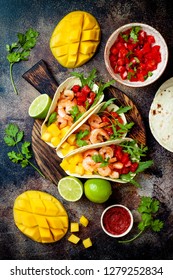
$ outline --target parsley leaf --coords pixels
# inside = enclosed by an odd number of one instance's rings
[[[10,64],[10,77],[13,88],[16,94],[18,94],[18,92],[14,82],[13,75],[13,65],[21,61],[25,61],[29,59],[31,49],[36,45],[36,42],[39,35],[39,33],[35,30],[31,28],[29,28],[26,32],[25,34],[19,33],[17,33],[18,42],[13,42],[11,45],[7,44],[6,47],[6,49],[8,53],[6,57]]]
[[[72,117],[74,122],[75,122],[84,114],[80,112],[78,106],[76,105],[74,106],[72,106],[72,107],[69,113],[70,113]]]
[[[86,146],[88,144],[87,141],[81,139],[83,138],[89,134],[89,130],[82,131],[82,130],[78,132],[76,136],[76,140],[77,138],[76,142],[79,147]]]
[[[19,127],[16,125],[11,123],[11,124],[8,125],[5,130],[4,142],[9,146],[11,146],[16,147],[16,151],[12,151],[7,153],[7,154],[9,158],[13,163],[20,164],[22,168],[27,167],[25,166],[30,165],[43,177],[45,177],[37,167],[30,161],[29,160],[32,156],[32,154],[29,148],[30,148],[31,145],[30,142],[25,141],[21,143],[21,149],[18,145],[23,139],[24,135],[24,132],[19,130]]]
[[[141,215],[141,220],[138,224],[138,229],[140,230],[138,234],[132,238],[128,240],[119,241],[119,243],[128,243],[133,241],[141,235],[146,229],[151,228],[154,232],[158,232],[163,228],[164,224],[160,219],[155,219],[155,214],[158,212],[159,208],[159,201],[150,197],[144,197],[141,197],[141,201],[139,205],[137,210]]]
[[[57,117],[57,112],[54,112],[50,114],[47,124],[47,126],[49,126],[54,122],[56,121]]]

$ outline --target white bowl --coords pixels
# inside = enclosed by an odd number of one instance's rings
[[[115,238],[119,238],[124,236],[132,229],[133,225],[133,216],[131,212],[126,206],[120,204],[116,204],[108,207],[104,210],[101,216],[101,226],[104,232],[108,235]],[[113,228],[115,232],[117,231],[115,230],[116,226],[120,227],[120,226],[122,227],[124,220],[124,215],[126,214],[128,217],[128,222],[124,227],[124,229],[122,228],[120,233],[116,233],[111,232],[111,230],[106,227],[105,223],[106,215],[110,215],[110,211],[114,209],[116,209],[116,214],[115,213],[110,216],[109,221],[114,221],[114,226],[112,226],[112,230]],[[119,211],[119,214],[117,211],[120,210],[121,212],[121,216]],[[122,212],[123,210],[123,214]],[[119,215],[119,217],[117,216]],[[110,223],[109,224],[110,226]]]
[[[168,60],[168,48],[166,43],[164,39],[160,33],[157,30],[150,26],[146,24],[140,23],[131,23],[123,26],[114,31],[112,35],[109,38],[106,44],[104,54],[104,58],[106,67],[110,75],[118,82],[124,85],[132,87],[142,87],[150,84],[156,81],[161,75],[164,71],[166,67]],[[114,73],[114,72],[110,64],[109,58],[110,50],[111,46],[113,45],[119,34],[119,33],[124,31],[132,27],[135,26],[140,26],[147,34],[148,35],[153,35],[155,39],[155,43],[153,45],[160,45],[161,61],[158,65],[156,70],[152,71],[153,75],[149,77],[144,81],[142,82],[140,81],[134,82],[127,80],[123,80],[119,74]]]

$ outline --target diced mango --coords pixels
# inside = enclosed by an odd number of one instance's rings
[[[51,133],[46,131],[46,132],[42,134],[41,139],[46,142],[50,142],[52,137]]]
[[[72,134],[68,137],[67,141],[70,145],[74,145],[76,140],[76,134]]]
[[[69,165],[68,170],[69,172],[73,174],[73,173],[77,173],[75,171],[76,166],[74,165]]]
[[[84,239],[82,242],[85,248],[88,248],[92,246],[92,242],[90,238],[86,238],[88,239]]]
[[[51,141],[52,145],[56,147],[60,142],[62,140],[57,136],[55,136],[51,138]]]
[[[65,159],[64,158],[60,164],[61,168],[65,171],[67,171],[69,168],[69,162]]]
[[[70,227],[70,231],[73,232],[78,232],[79,230],[79,224],[76,222],[71,222]]]
[[[58,136],[60,134],[61,130],[59,130],[59,129],[55,123],[53,123],[47,128],[47,132],[50,132],[52,136]]]
[[[80,223],[85,227],[87,227],[87,226],[89,222],[87,218],[83,215],[82,215],[80,219]]]
[[[71,146],[70,145],[69,143],[65,141],[61,146],[61,149],[67,149]]]
[[[71,243],[77,244],[79,242],[80,238],[73,234],[72,233],[68,239],[68,241],[73,242]]]
[[[60,130],[61,134],[61,138],[62,138],[69,132],[70,126],[67,126],[65,127]]]
[[[75,173],[82,176],[83,174],[84,176],[85,171],[82,165],[76,165],[75,169]]]
[[[91,171],[87,170],[86,169],[84,173],[87,175],[92,175],[93,173]]]

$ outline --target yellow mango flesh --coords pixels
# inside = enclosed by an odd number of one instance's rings
[[[68,229],[68,216],[66,211],[61,202],[51,195],[47,193],[40,191],[26,191],[17,197],[14,203],[13,211],[15,223],[19,230],[33,240],[38,242],[45,243],[50,243],[55,242],[61,239],[66,233]]]
[[[92,246],[92,242],[90,238],[86,238],[88,239],[84,239],[82,242],[85,248],[88,248]]]
[[[75,11],[66,15],[58,24],[55,28],[52,34],[50,41],[50,48],[54,56],[63,67],[70,68],[79,67],[89,60],[94,54],[100,42],[100,38],[101,32],[100,27],[97,21],[94,16],[89,13],[82,11]]]

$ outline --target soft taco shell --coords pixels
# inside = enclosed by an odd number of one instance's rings
[[[97,114],[100,110],[102,107],[106,102],[102,102],[96,106],[95,107],[91,112],[87,114],[84,119],[67,134],[63,139],[65,141],[73,132],[74,134],[76,130],[80,129],[81,125],[83,125],[93,114]],[[116,111],[120,108],[117,105],[112,103],[108,107],[110,111],[113,109],[113,111]],[[61,152],[60,148],[62,147],[58,146],[56,149],[56,154],[57,152],[58,157],[63,158],[64,158],[64,156]],[[125,125],[127,122],[127,121],[124,113],[120,114],[120,115]],[[79,151],[79,152],[85,147],[80,147],[82,148],[78,148],[73,151],[67,154],[70,155],[75,151],[75,153]],[[93,144],[89,144],[88,146],[87,144],[87,149],[92,148],[93,146]],[[125,134],[121,137],[123,138],[127,135]],[[107,142],[112,140],[107,140],[109,141],[104,141]],[[62,141],[61,144],[63,144]],[[103,143],[102,141],[101,143]]]
[[[49,117],[54,111],[56,107],[59,97],[60,99],[60,94],[66,89],[70,89],[74,86],[72,85],[80,85],[81,87],[81,82],[79,78],[73,77],[71,77],[67,79],[62,83],[60,85],[57,89],[56,91],[53,99],[49,110],[47,115],[41,127],[41,137],[47,128],[46,123],[48,121]],[[83,115],[73,124],[69,130],[68,135],[88,114],[94,110],[97,105],[103,101],[104,95],[101,95],[101,96],[98,102],[94,106],[89,108],[90,109],[86,111],[84,115]],[[55,147],[49,142],[46,142],[48,145],[54,148],[56,148],[60,147],[63,142],[64,142],[64,138],[62,138],[62,139],[58,145],[59,146]],[[92,90],[97,91],[98,89],[98,87],[95,83],[92,89]],[[65,136],[66,138],[66,135]]]
[[[63,159],[67,159],[71,157],[69,156],[75,155],[79,153],[82,153],[90,149],[95,149],[107,146],[114,145],[112,144],[117,145],[125,141],[133,141],[133,139],[129,138],[121,138],[123,139],[116,140],[112,140],[107,142],[101,143],[96,144],[91,146],[91,145],[86,146],[77,151],[73,151],[70,155],[67,156]],[[129,180],[127,181],[120,179],[115,179],[108,177],[98,175],[100,174],[90,175],[86,175],[88,174],[82,175],[82,176],[76,173],[70,173],[69,171],[65,171],[67,174],[68,175],[77,177],[82,179],[99,178],[108,180],[119,183],[125,183],[129,182]],[[131,177],[132,178],[134,178],[136,174],[134,172]],[[136,161],[139,162],[139,158],[135,158]]]
[[[167,88],[163,87],[162,86],[161,90],[159,89],[155,96],[155,97],[151,105],[150,111],[149,114],[149,123],[152,134],[161,146],[170,151],[173,152],[173,82],[171,86]]]

